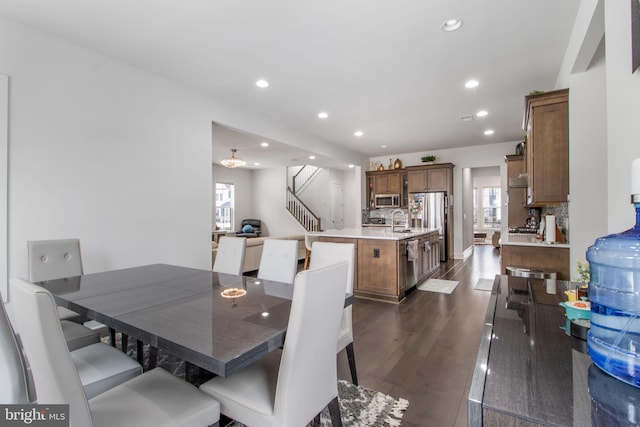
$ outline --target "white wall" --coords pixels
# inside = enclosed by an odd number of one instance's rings
[[[253,171],[253,181],[254,209],[257,218],[263,220],[263,231],[269,236],[299,234],[306,232],[303,228],[286,209],[286,195],[287,173],[286,168],[279,168],[263,169]]]
[[[212,150],[212,122],[217,122],[271,139],[316,147],[319,154],[326,153],[359,164],[365,162],[349,150],[340,151],[336,146],[298,132],[283,125],[218,102],[188,88],[4,18],[0,16],[0,72],[9,76],[9,275],[27,277],[26,240],[77,237],[81,239],[84,267],[86,273],[159,262],[209,269],[213,196],[211,156]],[[252,209],[258,217],[260,209]]]
[[[616,0],[606,0],[605,6],[606,48],[606,77],[607,157],[608,173],[607,177],[608,209],[607,228],[610,233],[623,231],[633,226],[635,222],[634,208],[630,203],[630,166],[633,159],[640,158],[640,128],[637,123],[640,112],[640,71],[632,74],[631,47],[631,14],[629,2]]]
[[[464,168],[499,167],[502,180],[502,187],[506,189],[506,165],[503,157],[508,154],[514,154],[516,145],[522,141],[515,141],[469,147],[440,150],[432,150],[428,152],[401,154],[391,154],[381,157],[374,157],[369,160],[373,162],[380,161],[387,165],[389,157],[400,159],[405,167],[420,164],[421,157],[428,154],[437,156],[437,163],[453,163],[455,166],[453,170],[453,187],[454,195],[453,199],[454,215],[454,251],[453,258],[462,259],[466,250],[472,245],[472,232],[466,231],[463,226],[463,209],[458,208],[463,206],[462,201],[463,193],[462,189],[463,181],[462,175]]]

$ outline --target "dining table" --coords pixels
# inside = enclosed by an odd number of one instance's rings
[[[37,283],[51,292],[58,304],[105,325],[155,349],[159,348],[191,364],[223,377],[229,376],[271,352],[283,346],[287,328],[294,284],[265,280],[246,275],[238,276],[218,273],[207,270],[164,264],[154,264],[89,274]],[[353,304],[353,294],[345,294],[345,306]]]

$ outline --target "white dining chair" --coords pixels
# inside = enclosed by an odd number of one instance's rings
[[[46,289],[20,279],[11,278],[10,283],[12,301],[22,309],[16,311],[16,324],[32,371],[38,402],[49,404],[69,404],[69,419],[71,427],[167,426],[202,426],[219,425],[219,403],[192,385],[178,378],[161,368],[156,368],[136,377],[92,398],[88,398],[79,378],[77,367],[67,348],[57,319],[55,305],[52,295]]]
[[[348,243],[313,242],[313,254],[309,268],[311,270],[344,261],[348,263],[349,269],[346,293],[353,293],[355,260],[355,244]],[[352,380],[355,385],[358,385],[356,365],[353,342],[352,310],[352,306],[350,305],[344,308],[340,331],[338,336],[337,353],[346,349]]]
[[[242,237],[222,236],[219,241],[217,252],[213,267],[214,272],[236,275],[242,275],[244,263],[246,243],[246,238]]]
[[[340,323],[340,319],[344,305],[348,266],[345,262],[323,268],[300,272],[296,276],[289,320],[283,349],[274,351],[240,371],[226,378],[216,377],[201,385],[200,389],[220,402],[222,414],[246,425],[266,427],[303,426],[309,422],[328,405],[334,426],[342,426],[337,396],[337,369],[334,345]]]
[[[298,261],[298,240],[266,239],[264,242],[257,278],[287,283],[293,283],[297,271]]]
[[[79,239],[58,239],[51,240],[28,241],[28,265],[29,281],[33,283],[51,280],[75,277],[83,274]],[[87,319],[73,311],[61,306],[57,306],[58,317],[61,322],[64,335],[68,346],[71,351],[100,342],[100,330],[84,327],[81,323]]]
[[[34,400],[29,394],[27,366],[20,346],[17,341],[16,337],[9,320],[4,305],[0,299],[0,372],[2,372],[2,386],[0,386],[0,404],[25,404],[30,403]]]

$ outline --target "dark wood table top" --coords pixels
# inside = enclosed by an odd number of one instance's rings
[[[57,303],[139,340],[170,352],[195,365],[221,376],[228,376],[283,345],[293,293],[293,285],[284,283],[258,279],[254,277],[225,275],[209,271],[163,264],[155,264],[38,283],[52,292]],[[222,292],[232,289],[240,290],[244,295],[235,299],[223,297]],[[345,306],[353,303],[353,295],[346,295]]]

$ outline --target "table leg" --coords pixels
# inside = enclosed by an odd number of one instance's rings
[[[126,353],[127,352],[128,344],[128,335],[127,335],[123,333],[121,335],[121,348],[122,352]]]
[[[116,347],[116,334],[115,329],[111,328],[109,328],[109,332],[111,340],[111,346]]]
[[[144,363],[143,347],[143,343],[141,340],[137,340],[136,357],[138,363],[144,367],[143,363]]]
[[[150,346],[149,363],[148,371],[149,370],[151,370],[155,368],[157,363],[157,356],[158,348],[154,346]]]

